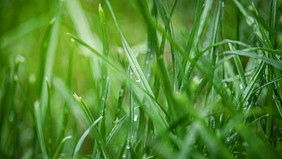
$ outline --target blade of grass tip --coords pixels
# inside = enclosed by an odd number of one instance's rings
[[[59,91],[59,92],[65,100],[67,103],[67,104],[73,115],[76,119],[75,121],[80,122],[80,124],[84,124],[84,126],[86,122],[88,126],[94,122],[94,119],[91,114],[84,102],[82,104],[81,102],[81,98],[80,98],[77,96],[75,96],[76,100],[79,100],[75,102],[70,92],[63,82],[60,79],[56,78],[52,79],[54,87]],[[104,157],[104,158],[108,158],[108,153],[107,155],[105,143],[98,129],[95,124],[93,131],[93,135],[98,142],[99,143],[99,147]],[[79,106],[78,104],[79,102]]]
[[[70,111],[72,115],[75,119],[75,121],[79,122],[79,124],[84,125],[90,124],[92,123],[88,120],[87,116],[81,108],[81,107],[78,103],[73,96],[73,95],[62,80],[58,78],[54,77],[54,78],[52,81],[52,83],[56,91],[60,94],[67,104],[68,108]]]
[[[47,150],[48,156],[51,156],[52,154],[52,141],[53,143],[52,134],[52,121],[51,108],[50,101],[51,103],[50,99],[51,101],[50,92],[50,87],[49,82],[47,77],[45,78],[47,90],[47,110],[46,114],[47,122],[47,134],[46,132],[47,140]]]
[[[60,24],[61,20],[62,10],[62,0],[60,0],[58,6],[58,7],[56,12],[55,21],[50,32],[50,37],[47,48],[45,65],[44,68],[44,77],[46,77],[51,80],[53,67],[54,62],[54,58],[57,46],[59,33]],[[46,109],[47,100],[46,96],[47,90],[44,78],[42,81],[42,83],[40,97],[40,111],[42,115],[42,119],[45,119],[45,115]]]
[[[40,145],[40,146],[42,153],[42,158],[47,159],[48,159],[48,156],[45,143],[43,133],[42,126],[41,115],[39,107],[39,101],[36,101],[34,104],[34,112],[36,127],[38,137]]]
[[[94,119],[89,109],[84,102],[83,99],[76,94],[74,93],[73,95],[74,99],[78,102],[81,107],[89,122],[92,123],[94,122]]]
[[[39,79],[37,80],[42,81],[43,81],[44,77],[44,70],[46,58],[47,50],[49,45],[51,33],[55,20],[55,18],[53,18],[50,22],[44,36],[41,48],[40,59],[40,64]],[[42,83],[39,82],[38,85],[39,83],[38,89],[39,87],[39,92],[41,92],[42,86],[41,88]]]
[[[98,126],[101,134],[104,138],[105,136],[105,128],[106,114],[105,116],[107,102],[109,93],[110,85],[110,79],[107,74],[107,70],[106,66],[105,61],[102,61],[102,67],[101,65],[102,75],[102,91],[101,98],[102,98],[100,110],[100,116],[102,116],[104,117]],[[105,17],[103,9],[101,5],[101,3],[99,3],[98,11],[101,25],[102,27],[102,34],[103,50],[103,54],[107,59],[108,55],[108,41],[106,29]]]
[[[145,88],[145,90],[149,92],[150,95],[154,96],[152,91],[145,77],[137,60],[135,55],[124,38],[117,23],[116,17],[108,0],[106,0],[106,3],[110,11],[115,23],[116,27],[120,34],[121,39],[123,46],[125,52],[131,67],[136,77],[136,80],[138,83],[141,82],[141,86]],[[162,112],[158,106],[153,102],[152,101],[152,105],[150,105],[150,112],[152,113],[148,114],[159,123],[158,124],[156,124],[162,128],[166,128],[168,124],[167,123],[163,116]],[[147,114],[149,109],[148,107]]]
[[[99,3],[99,6],[98,11],[102,30],[102,34],[103,50],[103,54],[107,59],[108,55],[108,41],[106,29],[105,17],[103,9],[101,5],[101,3]],[[104,61],[102,61],[102,67],[101,65],[102,75],[102,95],[102,99],[105,98],[106,87],[108,79],[107,78],[107,70],[106,65]],[[103,104],[104,102],[102,101],[101,105],[102,104],[101,108],[102,110],[105,106]],[[103,115],[101,114],[101,116],[105,116]],[[105,120],[105,119],[106,118],[102,119]],[[104,135],[104,133],[101,134]],[[101,121],[100,123],[102,123]]]
[[[243,87],[241,88],[245,89],[247,87],[247,83],[243,68],[240,58],[237,54],[234,58],[235,63],[240,79],[242,83],[242,84]],[[230,43],[228,44],[231,51],[234,51],[235,49],[235,47],[231,44]]]
[[[102,126],[100,127],[96,127],[95,125],[95,127],[93,131],[94,131],[94,135],[96,139],[95,144],[94,142],[93,155],[92,153],[93,159],[96,155],[96,152],[98,148],[99,145],[102,152],[106,159],[107,157],[105,156],[107,156],[105,152],[105,144],[103,138],[104,135],[101,134],[101,127],[106,126],[104,125],[100,125]],[[79,104],[80,102],[80,105],[82,108],[84,112],[84,114],[86,114],[88,121],[88,122],[93,123],[94,121],[94,119],[90,111],[86,105],[81,97],[79,97],[75,94],[74,93],[74,97]],[[103,114],[106,113],[102,111],[105,111],[103,107],[101,113]],[[97,155],[100,155],[100,153],[97,153]]]
[[[70,1],[65,1],[66,7],[71,18],[74,24],[74,26],[79,37],[92,47],[99,51],[100,53],[102,50],[102,45],[101,41],[97,35],[91,31],[91,29],[79,0],[72,0]],[[92,76],[93,80],[97,83],[94,83],[98,86],[100,85],[99,83],[99,79],[101,79],[101,67],[98,60],[95,57],[95,55],[91,55],[87,50],[84,50],[85,55],[88,56],[90,55],[89,59],[95,73],[95,76]]]
[[[127,114],[122,117],[122,118],[118,120],[118,119],[115,121],[113,126],[109,134],[106,139],[106,143],[105,141],[107,148],[109,145],[112,141],[115,136],[121,128],[123,125],[126,119],[127,119],[129,115],[127,112]]]
[[[102,73],[102,92],[101,96],[102,102],[101,100],[100,115],[104,117],[100,123],[99,122],[98,128],[103,138],[105,138],[106,134],[105,135],[106,129],[106,122],[105,124],[106,118],[106,114],[105,116],[106,111],[106,107],[110,90],[110,86],[111,82],[109,77],[106,76],[108,76],[108,72],[107,70],[105,61],[101,61],[103,62],[101,67]],[[107,33],[105,18],[105,15],[100,2],[98,10],[100,21],[102,28],[102,34],[103,50],[103,54],[107,59],[108,55],[108,51],[109,47]],[[95,141],[93,151],[92,158],[94,158],[98,156],[99,156],[99,152],[98,151],[97,156],[96,156],[97,148],[98,148],[97,141]]]
[[[80,138],[76,145],[76,146],[73,153],[72,158],[75,158],[76,159],[78,155],[78,153],[84,141],[87,136],[91,131],[92,129],[103,117],[102,116],[100,117],[92,123],[90,127],[86,130]]]
[[[58,156],[61,149],[66,141],[72,138],[72,136],[68,136],[64,138],[60,141],[59,145],[56,150],[53,156],[53,159],[57,159],[57,155]]]

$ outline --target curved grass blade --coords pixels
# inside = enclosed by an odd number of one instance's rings
[[[264,57],[265,56],[260,56],[257,54],[252,52],[248,52],[243,50],[237,50],[235,51],[226,51],[222,54],[233,54],[238,55],[245,56],[253,58],[259,59],[270,65],[271,65],[280,70],[282,70],[282,64],[270,58]]]
[[[80,138],[76,145],[76,146],[73,153],[73,158],[77,158],[78,153],[84,141],[87,136],[91,131],[92,129],[103,117],[102,116],[100,117],[92,123],[90,127],[86,130]]]
[[[53,159],[56,159],[59,154],[60,151],[66,141],[72,138],[72,136],[68,136],[64,138],[60,141],[58,148],[57,146],[57,148],[54,154]]]
[[[125,121],[129,116],[128,112],[127,114],[123,116],[120,120],[116,120],[113,127],[110,132],[107,138],[105,144],[106,142],[106,146],[110,146],[109,145],[117,133],[123,125]]]

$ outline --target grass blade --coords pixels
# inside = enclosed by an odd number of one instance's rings
[[[96,120],[91,125],[83,134],[80,138],[76,145],[75,149],[74,150],[72,158],[77,158],[78,153],[84,141],[87,136],[91,131],[92,129],[103,117],[102,116],[100,117]]]

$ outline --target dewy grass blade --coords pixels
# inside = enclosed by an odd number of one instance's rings
[[[104,117],[101,122],[100,122],[98,127],[99,127],[100,132],[103,137],[105,136],[106,129],[105,124],[106,126],[105,120],[106,122],[106,109],[109,96],[110,90],[111,81],[109,77],[107,77],[106,84],[103,90],[102,94],[100,111],[100,115]]]
[[[107,5],[111,13],[114,20],[116,26],[120,34],[121,39],[123,46],[125,52],[131,67],[136,77],[136,81],[139,82],[139,81],[141,82],[141,86],[145,88],[145,89],[150,95],[154,96],[154,95],[145,77],[137,60],[135,55],[124,38],[121,32],[117,23],[117,21],[111,6],[108,0],[106,0]],[[157,123],[154,123],[162,128],[162,129],[167,127],[168,123],[167,125],[166,119],[164,119],[162,112],[154,102],[150,102],[153,104],[149,106],[151,110],[149,111],[149,107],[147,111],[152,112],[150,114],[153,119],[157,119],[156,120]]]
[[[117,133],[123,125],[126,119],[128,118],[129,114],[124,115],[121,119],[115,121],[114,125],[109,134],[106,140],[106,143],[105,141],[107,148],[109,145],[110,144]]]
[[[255,53],[242,50],[242,51],[237,50],[235,51],[225,51],[224,54],[233,54],[238,55],[245,56],[257,59],[259,59],[270,65],[271,65],[280,70],[282,70],[282,63],[280,63],[270,58],[265,57],[263,56],[259,56],[259,55]]]
[[[75,149],[74,150],[72,158],[75,158],[76,159],[79,151],[84,141],[87,136],[91,131],[92,129],[103,117],[102,116],[100,117],[92,123],[90,127],[86,130],[80,138],[76,145]]]
[[[58,39],[60,26],[62,11],[62,0],[60,0],[58,6],[55,18],[55,21],[50,32],[50,38],[48,44],[44,69],[44,77],[46,77],[49,79],[53,78],[52,77],[52,73],[54,61],[54,58],[57,46]],[[45,119],[46,106],[47,102],[47,96],[46,92],[47,88],[46,89],[45,79],[42,79],[42,86],[40,96],[40,112],[43,119]]]

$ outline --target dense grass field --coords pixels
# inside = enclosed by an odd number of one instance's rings
[[[48,0],[0,0],[0,158],[46,159],[69,158],[130,158],[134,159],[141,158],[197,159],[204,158],[216,159],[225,158],[274,159],[282,157],[282,0]]]

